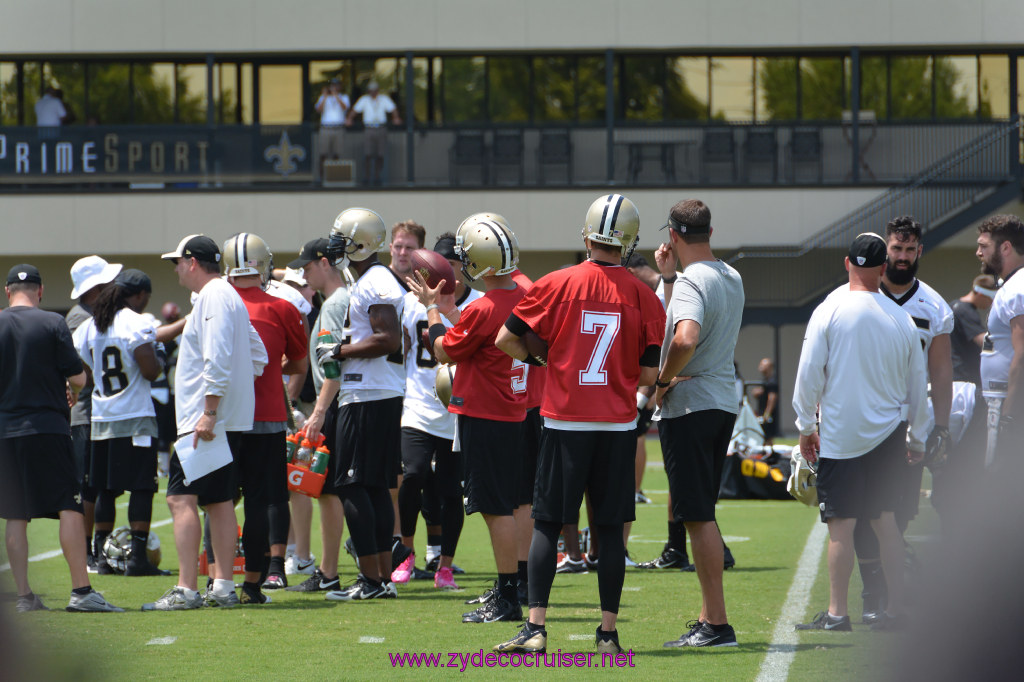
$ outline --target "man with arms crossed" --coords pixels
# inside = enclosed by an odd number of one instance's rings
[[[868,519],[878,538],[888,593],[887,608],[871,629],[896,629],[904,624],[903,576],[904,546],[894,518],[907,465],[921,462],[932,421],[927,412],[925,362],[916,328],[909,315],[878,290],[886,263],[886,242],[878,235],[864,232],[853,241],[846,262],[850,288],[835,291],[815,309],[805,333],[793,400],[802,456],[810,463],[818,462],[817,490],[822,521],[828,524],[830,596],[829,610],[819,613],[811,623],[797,625],[797,630],[851,630],[846,599],[854,560],[854,529],[860,519]],[[820,430],[816,416],[820,405]]]

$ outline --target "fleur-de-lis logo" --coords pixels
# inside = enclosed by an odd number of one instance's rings
[[[273,170],[281,175],[286,176],[296,171],[298,167],[294,161],[303,161],[306,157],[306,149],[299,145],[292,145],[286,130],[282,132],[278,145],[266,147],[264,154],[265,160],[269,162],[274,161]]]

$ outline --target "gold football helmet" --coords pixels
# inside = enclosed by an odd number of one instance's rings
[[[471,215],[463,220],[456,232],[456,236],[462,233],[464,229],[470,225],[483,220],[490,220],[498,223],[511,231],[510,225],[506,218],[499,214],[490,212],[480,212]]]
[[[273,267],[273,255],[265,241],[253,233],[242,232],[234,235],[225,241],[222,249],[226,276],[241,276],[258,275],[261,279],[261,283],[265,285],[270,279]]]
[[[640,224],[638,210],[632,201],[620,194],[609,194],[596,199],[588,209],[582,233],[585,243],[587,239],[600,244],[612,247],[619,247],[624,261],[630,257],[637,244]]]
[[[455,364],[439,364],[436,370],[435,383],[435,394],[439,401],[447,408],[449,404],[452,394],[452,390],[456,368]]]
[[[791,457],[792,466],[787,488],[791,496],[809,506],[818,506],[818,501],[816,486],[816,468],[809,464],[802,455],[799,446],[794,446]]]
[[[519,255],[519,245],[514,233],[505,225],[492,218],[474,221],[464,222],[456,236],[455,250],[463,264],[463,272],[469,280],[475,281],[486,275],[503,275],[511,273],[517,268]]]
[[[386,242],[387,230],[383,219],[374,211],[364,208],[352,208],[344,210],[337,216],[329,236],[329,242],[326,255],[333,263],[341,262],[343,256],[354,262],[364,261],[381,250]]]

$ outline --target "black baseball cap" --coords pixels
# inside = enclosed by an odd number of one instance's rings
[[[438,238],[433,250],[441,255],[448,260],[460,260],[455,250],[456,239],[452,236]]]
[[[6,284],[28,283],[42,284],[41,276],[37,268],[29,264],[19,264],[11,268],[7,276]]]
[[[849,256],[850,264],[857,267],[868,268],[881,266],[886,262],[887,254],[887,248],[886,241],[878,234],[869,232],[858,235],[853,241],[849,250]]]
[[[325,238],[317,238],[306,243],[302,248],[297,259],[290,262],[287,266],[294,269],[300,269],[309,263],[320,259],[326,257],[329,241]]]
[[[696,225],[685,221],[682,216],[682,206],[685,202],[681,201],[674,205],[669,214],[668,220],[659,230],[670,228],[681,234],[695,235],[696,234],[710,234],[711,224]]]
[[[221,253],[219,247],[211,238],[204,235],[191,235],[182,239],[175,251],[163,254],[161,259],[174,260],[186,257],[193,258],[200,261],[214,263],[221,262]]]
[[[127,295],[131,296],[144,291],[152,294],[152,285],[149,276],[140,270],[136,269],[123,269],[115,278],[113,282],[126,291]]]

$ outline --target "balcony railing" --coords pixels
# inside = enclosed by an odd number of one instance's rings
[[[406,188],[615,186],[620,187],[897,185],[992,129],[1005,127],[1006,122],[893,124],[835,123],[808,125],[747,125],[537,128],[389,129],[381,186]],[[352,129],[342,133],[340,162],[321,167],[319,128],[308,124],[291,126],[76,126],[62,128],[0,127],[0,191],[65,188],[70,190],[171,188],[194,189],[266,188],[307,190],[322,187],[369,184],[363,154],[364,131]],[[1006,174],[1006,149],[997,163],[986,154],[961,164],[945,179],[960,182],[983,182]]]

